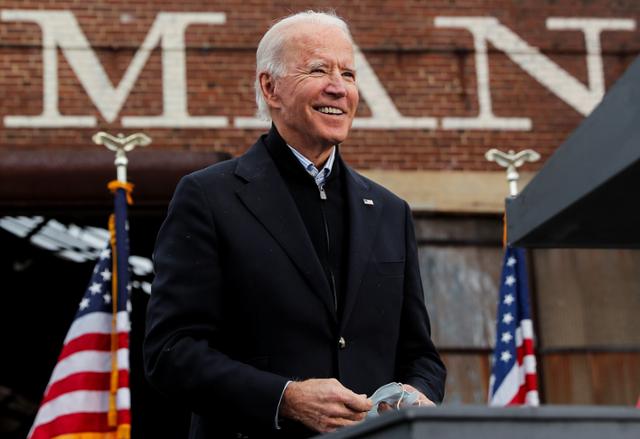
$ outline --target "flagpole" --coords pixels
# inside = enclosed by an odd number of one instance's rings
[[[531,316],[526,260],[524,250],[507,245],[506,226],[506,216],[504,220],[503,244],[505,250],[501,275],[496,318],[496,336],[489,385],[488,403],[492,406],[503,406],[518,405],[539,406],[537,362],[535,356],[533,322]],[[507,179],[509,186],[509,197],[513,198],[518,195],[518,181],[520,176],[517,169],[525,163],[537,161],[541,156],[533,150],[526,150],[515,153],[512,149],[506,153],[492,148],[485,155],[486,159],[506,168]]]
[[[115,164],[117,172],[117,180],[109,182],[108,187],[114,194],[114,212],[109,219],[109,225],[112,267],[111,274],[111,297],[112,308],[111,331],[111,367],[108,402],[107,425],[115,435],[114,439],[131,439],[130,396],[128,383],[129,377],[128,360],[120,360],[121,352],[129,352],[129,328],[130,322],[128,305],[130,300],[129,293],[130,286],[128,261],[129,257],[127,223],[127,204],[133,204],[132,196],[133,185],[127,181],[127,172],[128,160],[126,154],[139,146],[143,147],[151,143],[151,139],[143,133],[135,133],[126,137],[120,133],[116,137],[104,132],[98,132],[91,139],[97,144],[102,145],[115,152]]]
[[[135,133],[125,137],[121,132],[116,136],[101,131],[95,134],[92,139],[95,144],[104,146],[110,150],[115,152],[115,159],[114,163],[117,171],[117,180],[122,183],[127,183],[127,172],[128,160],[126,153],[131,151],[138,146],[144,147],[151,143],[151,138],[142,133]]]

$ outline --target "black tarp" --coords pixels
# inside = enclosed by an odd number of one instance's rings
[[[508,240],[510,244],[526,247],[640,248],[640,210],[638,192],[640,188],[640,58],[637,58],[606,95],[599,105],[547,161],[542,169],[517,197],[507,200]]]

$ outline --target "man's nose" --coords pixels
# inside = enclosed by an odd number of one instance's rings
[[[347,89],[346,80],[343,78],[341,73],[335,73],[329,76],[329,82],[325,88],[325,92],[333,96],[338,97],[344,97],[347,93]]]

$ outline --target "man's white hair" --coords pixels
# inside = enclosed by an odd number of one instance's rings
[[[259,118],[270,121],[270,111],[262,92],[260,82],[260,73],[267,73],[275,78],[283,76],[286,72],[286,67],[284,63],[284,50],[288,37],[287,29],[300,23],[317,24],[336,27],[343,31],[349,41],[353,42],[347,23],[333,12],[320,12],[309,10],[285,17],[273,24],[263,36],[258,46],[256,54],[256,70],[255,91],[258,110],[257,114]]]

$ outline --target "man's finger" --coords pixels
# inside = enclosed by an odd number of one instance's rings
[[[435,406],[435,403],[428,399],[429,398],[423,397],[425,398],[421,398],[418,400],[419,406],[427,406],[425,407],[431,406]]]
[[[367,415],[368,411],[354,411],[350,409],[345,407],[348,411],[349,414],[342,416],[343,418],[352,420],[353,421],[358,422],[364,420]]]
[[[367,412],[371,409],[372,405],[372,401],[367,398],[363,395],[359,395],[348,390],[343,394],[342,401],[345,406],[354,411],[359,412]]]
[[[367,412],[355,411],[341,403],[339,402],[332,404],[328,405],[323,408],[323,414],[329,417],[334,418],[340,418],[349,419],[355,421],[361,420],[365,417]]]
[[[421,406],[435,406],[435,403],[433,402],[421,392],[414,387],[408,384],[403,384],[403,388],[407,391],[412,392],[417,392],[419,396],[418,397],[417,404]]]

